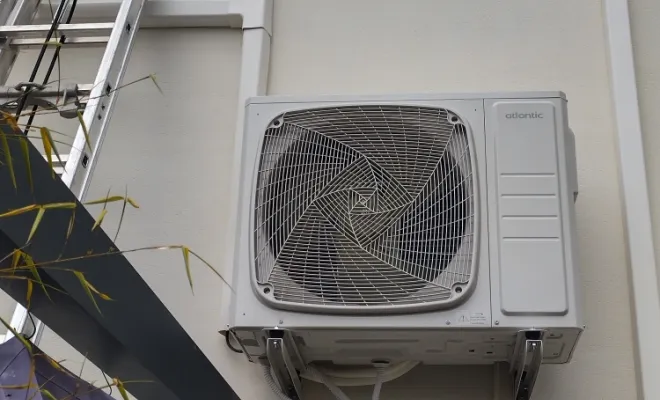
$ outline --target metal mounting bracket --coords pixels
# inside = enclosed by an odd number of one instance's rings
[[[531,329],[518,332],[511,364],[511,372],[514,379],[514,400],[530,400],[535,382],[539,372],[543,357],[543,339],[546,331]]]
[[[305,364],[300,354],[290,331],[277,328],[267,330],[266,349],[266,353],[268,361],[271,365],[273,376],[279,385],[282,392],[293,399],[302,399],[302,385],[299,374],[305,370]]]
[[[23,82],[13,86],[0,86],[0,110],[7,112],[13,112],[18,106],[19,99],[23,99],[25,106],[37,106],[44,110],[57,111],[63,117],[69,119],[77,118],[79,112],[84,110],[93,85],[71,85],[60,88],[51,88],[30,82]]]

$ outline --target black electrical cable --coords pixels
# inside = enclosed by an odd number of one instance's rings
[[[60,22],[60,20],[68,2],[68,0],[61,0],[56,11],[54,16],[50,27],[45,39],[45,41],[41,48],[40,52],[34,66],[29,78],[28,82],[34,82],[47,48],[49,44],[48,43],[52,37]],[[23,109],[25,105],[25,97],[22,97],[18,103],[16,114],[16,119],[18,120]]]
[[[231,343],[230,338],[231,333],[228,331],[227,331],[225,336],[226,342],[227,347],[231,350],[236,353],[243,353],[243,351],[235,348]]]
[[[35,321],[30,311],[28,310],[27,309],[27,314],[31,322],[33,327],[33,331],[26,338],[28,341],[32,339],[36,333],[37,331],[37,326]]]
[[[45,76],[43,80],[43,85],[49,84],[48,83],[51,75],[57,62],[62,45],[66,42],[66,35],[62,34],[60,37],[59,44],[56,48]],[[24,133],[27,136],[35,117],[38,107],[36,104],[32,109],[32,111],[29,116]],[[71,22],[77,4],[77,0],[73,0],[65,23],[68,24]]]

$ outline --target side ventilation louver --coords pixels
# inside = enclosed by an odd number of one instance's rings
[[[316,309],[341,308],[354,310],[413,309],[421,304],[450,305],[467,292],[475,267],[475,182],[469,133],[462,119],[446,109],[414,106],[371,105],[331,107],[288,112],[273,120],[265,131],[260,154],[254,199],[254,270],[259,290],[276,306]]]

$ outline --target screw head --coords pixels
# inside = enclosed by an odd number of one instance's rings
[[[500,323],[497,319],[494,323],[495,325],[499,325]]]
[[[283,324],[283,320],[279,320],[279,324]]]
[[[452,323],[448,320],[447,319],[445,323],[447,324],[445,325],[449,325]]]

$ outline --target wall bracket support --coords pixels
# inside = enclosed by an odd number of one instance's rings
[[[545,332],[541,330],[526,330],[518,332],[511,364],[511,372],[514,379],[514,400],[530,400],[535,383],[540,370],[543,357],[543,339]]]
[[[302,399],[302,383],[299,375],[305,367],[304,363],[290,331],[279,329],[272,329],[267,331],[267,339],[266,350],[267,358],[272,370],[273,375],[283,393],[294,399]]]

